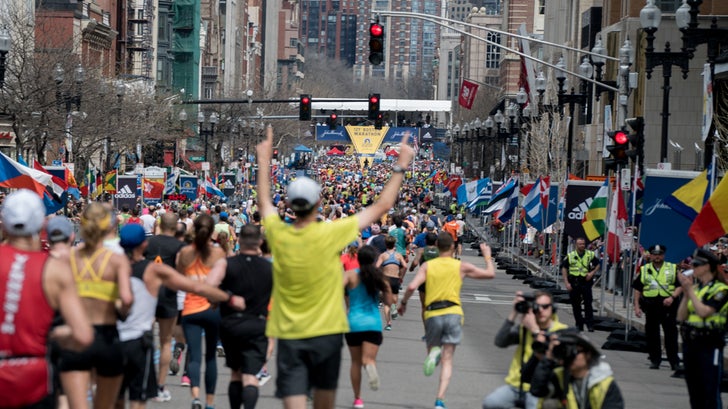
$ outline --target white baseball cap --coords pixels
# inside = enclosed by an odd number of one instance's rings
[[[304,211],[309,210],[314,207],[319,200],[320,196],[320,185],[313,180],[307,177],[299,177],[289,185],[287,191],[287,200],[290,207],[295,211]]]
[[[46,214],[46,208],[38,194],[30,190],[25,189],[21,189],[12,193],[5,198],[0,214],[3,224],[4,230],[11,235],[20,236],[30,236],[39,233],[43,226]]]

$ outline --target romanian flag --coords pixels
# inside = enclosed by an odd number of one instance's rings
[[[664,203],[670,207],[676,212],[690,220],[694,220],[705,204],[710,194],[710,182],[712,178],[712,164],[694,179],[681,187],[675,191],[669,196],[664,199]]]
[[[103,191],[111,194],[115,194],[117,189],[117,170],[113,170],[106,173],[104,177]]]
[[[694,220],[688,232],[688,234],[697,246],[702,246],[724,235],[728,232],[728,201],[728,177],[724,177],[711,195]]]
[[[50,185],[52,181],[51,176],[47,173],[36,170],[23,165],[15,161],[0,151],[0,187],[13,188],[25,188],[36,192],[41,198],[46,190],[46,186]]]
[[[607,201],[610,190],[609,178],[607,178],[594,197],[586,212],[582,221],[582,226],[589,241],[593,241],[604,234],[605,226],[605,222],[607,214]]]

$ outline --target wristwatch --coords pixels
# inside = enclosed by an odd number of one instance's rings
[[[397,164],[394,164],[392,167],[392,172],[395,173],[405,173],[406,169]]]

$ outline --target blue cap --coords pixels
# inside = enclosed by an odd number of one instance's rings
[[[143,243],[146,239],[146,235],[143,227],[139,224],[132,223],[128,224],[121,228],[119,235],[120,237],[120,245],[125,249],[133,249],[137,247]]]
[[[227,219],[229,216],[230,215],[226,212],[221,212],[219,216],[221,218]]]

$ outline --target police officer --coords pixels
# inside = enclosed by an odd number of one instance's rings
[[[717,268],[719,260],[711,251],[700,248],[694,252],[691,263],[696,281],[694,284],[692,277],[679,273],[678,278],[685,294],[679,306],[677,317],[682,323],[681,331],[683,339],[683,356],[685,368],[685,378],[690,398],[691,408],[717,409],[722,408],[720,383],[722,374],[724,339],[728,309],[728,286],[723,275]]]
[[[593,321],[592,292],[593,278],[599,267],[600,262],[593,251],[586,249],[586,239],[582,237],[575,239],[575,250],[567,254],[561,264],[561,269],[565,287],[569,293],[577,329],[583,331],[585,323],[589,332],[593,332]],[[582,316],[582,301],[584,304],[584,313]]]
[[[676,314],[682,289],[676,286],[677,269],[675,263],[665,262],[666,246],[657,244],[649,248],[651,262],[642,266],[639,274],[633,282],[634,293],[634,305],[636,317],[641,317],[643,312],[645,313],[645,329],[647,340],[649,358],[651,363],[650,369],[659,369],[662,355],[660,337],[660,325],[665,335],[665,348],[672,370],[681,369],[679,365]]]

